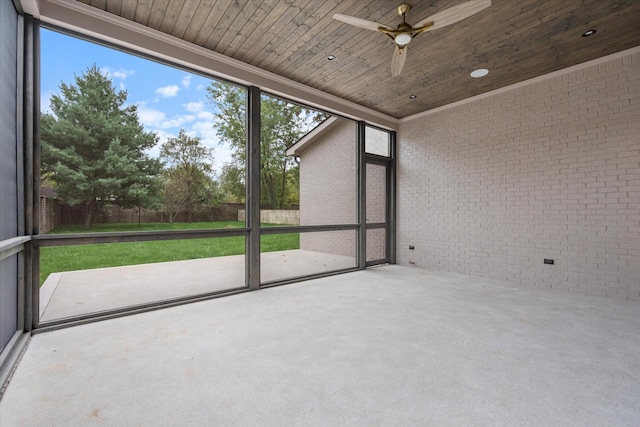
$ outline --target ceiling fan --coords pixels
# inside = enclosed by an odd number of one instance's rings
[[[399,76],[405,63],[408,51],[407,46],[411,40],[423,32],[441,28],[460,21],[475,14],[491,5],[491,0],[472,0],[452,7],[422,20],[412,26],[406,22],[406,16],[412,7],[407,4],[401,4],[397,9],[398,15],[402,17],[403,21],[395,29],[391,27],[356,17],[340,14],[333,15],[334,19],[341,21],[345,23],[369,30],[378,31],[388,36],[393,39],[396,45],[393,53],[391,65],[391,72],[392,76]]]

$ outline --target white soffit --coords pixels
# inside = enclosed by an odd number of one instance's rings
[[[397,119],[319,90],[312,88],[242,62],[111,14],[96,8],[71,0],[40,0],[39,5],[40,20],[45,23],[91,37],[118,46],[216,77],[247,86],[257,86],[266,92],[352,119],[361,120],[389,130],[397,130],[399,124]],[[22,0],[23,5],[36,0]]]

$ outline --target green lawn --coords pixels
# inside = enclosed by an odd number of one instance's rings
[[[244,236],[229,237],[121,243],[98,244],[41,248],[40,263],[40,286],[50,273],[98,268],[202,258],[243,254],[245,250]],[[218,222],[184,223],[167,224],[163,223],[133,224],[96,224],[89,230],[85,230],[80,226],[67,226],[55,228],[53,234],[67,233],[123,231],[203,229],[243,227],[245,223],[234,221],[220,221]],[[294,249],[299,249],[299,233],[288,233],[290,234],[266,235],[261,237],[261,250],[265,252]]]

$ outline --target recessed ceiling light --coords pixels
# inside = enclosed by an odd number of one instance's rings
[[[408,97],[411,99],[416,99],[417,97],[417,95],[413,94]]]
[[[478,78],[486,76],[489,72],[489,70],[488,69],[480,68],[482,69],[477,69],[471,72],[470,75],[470,76],[474,78]]]
[[[582,35],[582,37],[587,37],[592,35],[596,33],[598,31],[594,29],[592,29],[585,31]]]
[[[336,57],[333,55],[329,55],[328,57],[327,55],[327,60],[331,61],[335,59]]]

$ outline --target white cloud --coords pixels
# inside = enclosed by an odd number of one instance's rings
[[[128,76],[135,74],[135,70],[129,70],[123,69],[113,70],[109,67],[101,67],[100,69],[103,74],[108,77],[111,78],[123,80],[126,80]]]
[[[183,104],[184,108],[191,113],[197,113],[198,119],[201,121],[207,121],[212,124],[216,118],[211,111],[205,111],[204,106],[204,102],[201,101],[197,102],[190,102],[186,104]]]
[[[181,83],[184,88],[188,88],[189,87],[192,76],[190,75],[186,75],[182,78]]]
[[[192,122],[197,118],[192,115],[184,115],[182,116],[176,116],[169,120],[163,121],[160,126],[162,129],[177,128],[183,127],[183,125],[187,123]]]
[[[196,116],[187,114],[188,115],[179,115],[168,118],[166,113],[162,111],[147,107],[145,102],[138,104],[138,114],[140,122],[144,125],[147,130],[154,131],[170,129],[178,129],[196,120]]]
[[[138,113],[139,121],[147,128],[159,128],[166,117],[166,115],[164,112],[146,107],[144,103],[140,103],[138,106]]]
[[[211,112],[207,111],[202,111],[197,114],[198,119],[202,120],[203,121],[208,121],[212,126],[215,120],[215,116]]]
[[[133,71],[123,70],[125,71],[116,71],[112,73],[113,77],[116,78],[124,80],[130,75],[131,75],[135,72]]]
[[[156,89],[155,93],[165,98],[170,97],[176,97],[180,89],[177,85],[169,85],[171,86],[161,87],[157,89]]]
[[[183,105],[187,111],[192,112],[198,112],[202,111],[204,107],[204,103],[201,101],[197,102],[190,102],[186,104],[183,104]]]
[[[212,122],[206,121],[197,121],[191,125],[190,130],[195,131],[202,139],[207,145],[214,147],[218,144],[219,140]]]
[[[157,129],[153,131],[156,133],[159,138],[159,142],[164,142],[169,139],[174,138],[178,135],[177,134],[163,130],[159,129]]]

